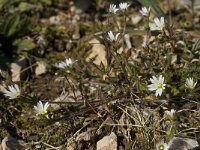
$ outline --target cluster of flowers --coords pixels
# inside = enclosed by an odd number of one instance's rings
[[[15,99],[20,97],[21,95],[21,91],[18,85],[16,84],[8,86],[8,89],[4,91],[4,96],[8,97],[10,99]],[[41,101],[39,101],[36,106],[34,106],[35,111],[36,115],[43,115],[47,113],[47,109],[49,106],[48,102],[47,102],[43,105]]]
[[[110,13],[116,14],[118,10],[119,12],[119,10],[123,11],[127,10],[127,8],[131,5],[127,3],[121,3],[120,2],[119,7],[118,9],[117,6],[113,4],[110,5],[109,10]],[[117,41],[120,34],[121,33],[116,33],[116,35],[114,35],[112,31],[109,31],[108,34],[108,40],[112,42]]]
[[[165,88],[166,84],[164,84],[164,78],[161,74],[158,78],[154,76],[151,78],[150,79],[151,83],[152,84],[148,85],[148,89],[151,91],[156,91],[155,96],[159,96],[157,95],[161,96],[163,91]],[[185,83],[185,87],[190,90],[193,90],[197,84],[197,82],[194,82],[193,78],[187,78]]]
[[[164,78],[161,74],[158,78],[154,76],[151,78],[150,79],[151,83],[148,87],[150,91],[156,91],[155,95],[158,96],[158,95],[161,96],[163,91],[165,88],[166,84],[164,82]],[[21,96],[21,91],[18,85],[16,84],[8,86],[8,89],[4,91],[4,95],[10,99],[15,99]],[[43,105],[41,101],[39,101],[35,107],[34,105],[34,108],[37,116],[38,115],[43,115],[47,113],[47,109],[49,106],[48,102],[47,102]],[[185,87],[190,90],[193,90],[197,84],[197,82],[194,82],[193,78],[187,78],[185,83]],[[172,112],[165,112],[169,115],[172,116],[175,111],[173,110],[170,111]],[[68,66],[67,64],[66,66]]]
[[[150,91],[156,91],[155,95],[158,96],[158,95],[161,96],[163,91],[165,88],[166,84],[164,84],[164,78],[161,74],[157,79],[154,75],[151,79],[150,77],[150,80],[152,84],[148,85],[148,87]],[[193,90],[197,84],[197,82],[194,82],[193,78],[187,78],[185,82],[185,87],[190,90]],[[167,150],[169,149],[169,145],[162,140],[161,142],[156,144],[156,150]],[[165,112],[171,121],[172,120],[174,119],[174,115],[176,111],[177,110],[172,109],[169,111],[165,111]]]
[[[152,79],[150,79],[152,83],[153,84],[149,85],[150,90],[156,90],[156,93],[160,94],[161,93],[162,95],[162,91],[165,85],[164,82],[164,77],[160,76],[159,76],[158,80],[154,75]],[[15,99],[21,96],[21,91],[18,85],[17,84],[13,84],[15,85],[8,86],[8,90],[6,90],[4,91],[4,95],[10,99]],[[34,109],[37,116],[40,115],[46,115],[48,119],[47,111],[48,107],[49,107],[49,103],[47,101],[44,105],[40,100],[35,107],[34,105]],[[192,78],[188,78],[187,80],[186,78],[186,87],[190,89],[193,89],[197,83],[198,82],[194,83]],[[166,150],[168,149],[168,145],[162,141],[160,143],[156,144],[156,149],[159,150]],[[165,111],[166,114],[172,119],[173,119],[174,113],[177,111],[173,109],[169,110],[171,111]]]
[[[158,78],[154,76],[151,79],[150,77],[151,84],[147,86],[150,91],[156,91],[155,94],[157,96],[161,96],[163,91],[164,90],[166,85],[164,82],[164,78],[161,74]],[[162,31],[165,27],[165,21],[164,17],[159,18],[155,18],[154,20],[154,24],[151,25],[150,28],[151,31],[157,30],[158,31]],[[113,4],[110,5],[109,12],[115,14],[116,14],[118,10],[124,11],[125,10],[129,7],[129,4],[127,3],[121,3],[120,2],[119,7],[118,9],[117,6]],[[193,78],[187,78],[185,83],[185,87],[190,90],[193,90],[195,87],[197,83],[198,82],[194,82]],[[120,34],[121,33],[117,33],[115,34],[111,31],[108,32],[108,37],[107,39],[111,42],[117,42],[119,38]],[[169,149],[169,145],[162,140],[162,141],[156,144],[156,149],[159,150],[167,150]],[[65,68],[70,66],[74,63],[70,60],[72,59],[66,59],[66,61],[59,64],[59,68]],[[142,10],[141,8],[140,12],[144,17],[149,17],[150,15],[150,8],[142,7]],[[170,118],[169,119],[173,120],[176,110],[172,109],[169,111],[170,110],[165,111],[166,115]],[[39,111],[38,107],[35,106],[35,109]],[[42,105],[41,101],[38,105]],[[40,109],[43,110],[43,107]],[[145,42],[144,44],[146,45]]]
[[[119,7],[118,9],[117,6],[113,4],[111,4],[109,8],[109,12],[114,14],[118,13],[116,12],[120,10],[122,11],[127,10],[127,8],[131,5],[127,3],[121,3],[120,2]]]
[[[150,26],[150,30],[153,31],[157,30],[158,31],[162,31],[164,29],[165,25],[165,21],[164,17],[159,18],[161,19],[157,18],[156,19],[155,17],[154,22],[155,23]],[[141,8],[140,13],[145,17],[149,17],[150,15],[150,11],[151,9],[150,8],[142,7],[142,10]]]
[[[154,24],[151,25],[150,28],[151,31],[162,31],[164,29],[165,25],[165,21],[164,17],[162,17],[159,19],[160,18],[155,18],[154,20]],[[123,10],[127,10],[127,8],[131,5],[127,3],[121,3],[120,2],[119,7],[118,9],[117,6],[113,4],[110,5],[109,10],[110,13],[116,14],[118,10],[125,11]],[[118,40],[120,33],[116,33],[116,35],[114,35],[112,31],[109,31],[108,34],[108,40],[112,42],[114,42]],[[151,10],[150,8],[142,7],[142,10],[141,8],[140,13],[145,17],[149,17],[150,15],[150,10]],[[145,47],[144,45],[146,44],[144,43],[143,42],[143,47]]]
[[[16,84],[8,86],[7,90],[4,91],[4,96],[8,97],[10,99],[15,99],[20,97],[21,95],[21,91],[18,85]],[[49,106],[49,104],[47,101],[44,105],[40,100],[35,107],[34,105],[34,108],[36,115],[43,115],[47,114],[47,110]],[[74,61],[73,62],[71,58],[67,59],[64,61],[60,61],[62,62],[58,63],[57,67],[61,69],[64,69],[73,65]]]
[[[166,86],[166,85],[164,82],[164,78],[161,74],[158,78],[154,76],[151,77],[153,78],[150,78],[151,84],[147,86],[150,91],[155,91],[155,96],[161,96]],[[15,99],[20,97],[21,95],[21,91],[18,85],[16,84],[8,86],[7,90],[4,91],[4,95],[10,99]],[[40,100],[35,107],[34,105],[34,108],[36,115],[45,115],[47,114],[47,110],[49,106],[49,104],[47,101],[44,105]],[[163,30],[165,26],[165,22],[164,17],[159,18],[155,18],[154,20],[154,24],[150,27],[150,30]],[[119,7],[118,9],[117,6],[113,4],[110,5],[109,10],[110,13],[116,14],[118,10],[125,11],[131,5],[127,3],[121,3],[120,2]],[[62,61],[59,63],[58,63],[57,67],[61,69],[65,69],[73,65],[75,61],[71,61],[73,60],[70,58],[69,58],[64,61]],[[185,87],[190,90],[193,90],[197,84],[197,82],[194,82],[193,78],[187,78],[185,83]],[[115,36],[112,31],[109,31],[108,34],[108,40],[112,42],[116,42],[118,40],[120,33],[116,33]],[[161,143],[156,144],[156,149],[159,150],[167,150],[169,147],[167,143],[164,143],[164,141],[159,142]],[[142,7],[142,10],[141,8],[140,12],[144,17],[149,17],[150,15],[150,8]],[[165,112],[169,118],[173,119],[176,110],[172,109],[169,111],[165,111]]]
[[[10,85],[6,88],[8,89],[4,91],[4,96],[9,98],[10,99],[16,99],[20,97],[21,95],[21,91],[18,85],[16,84],[12,85]],[[47,114],[47,110],[49,106],[49,104],[47,101],[44,105],[40,100],[35,107],[34,105],[34,108],[36,115],[43,115]],[[72,66],[75,61],[71,61],[73,60],[70,58],[68,59],[64,60],[66,61],[60,61],[62,62],[58,63],[57,67],[61,69],[66,69],[68,67]]]
[[[163,78],[161,74],[158,79],[154,76],[150,79],[152,83],[153,84],[149,85],[149,90],[156,90],[156,95],[161,95],[164,88],[166,84],[164,84],[164,76]],[[4,91],[4,95],[10,99],[15,99],[21,96],[21,91],[18,85],[17,84],[13,84],[15,85],[8,86],[8,90],[6,90]],[[49,104],[47,101],[44,105],[40,100],[35,107],[34,105],[34,109],[37,116],[40,115],[46,115],[48,118],[47,112],[48,106],[49,108]],[[192,89],[196,86],[197,82],[194,83],[193,79],[191,78],[187,78],[186,81],[185,86],[190,89]],[[168,148],[168,144],[161,141],[160,143],[156,144],[156,149],[159,150],[167,150]],[[177,111],[173,109],[169,110],[171,111],[165,111],[165,112],[169,118],[173,119],[174,115],[174,113]]]

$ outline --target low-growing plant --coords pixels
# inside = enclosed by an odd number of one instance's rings
[[[0,103],[0,107],[4,116],[2,120],[4,127],[9,120],[14,121],[18,116],[23,125],[16,121],[14,124],[19,131],[30,130],[29,135],[45,129],[45,133],[41,133],[40,138],[44,145],[49,146],[46,141],[58,147],[63,144],[65,149],[66,144],[62,137],[75,139],[77,143],[73,143],[80,149],[83,148],[87,149],[95,147],[94,143],[113,130],[118,136],[118,146],[127,149],[156,149],[160,150],[169,148],[168,142],[175,136],[196,137],[199,135],[199,121],[190,121],[189,116],[194,119],[199,112],[199,81],[200,77],[199,64],[199,40],[191,42],[186,33],[182,36],[172,24],[173,19],[171,14],[166,16],[155,0],[138,0],[143,6],[141,10],[137,10],[142,17],[141,26],[133,28],[133,24],[129,23],[128,24],[131,4],[125,2],[118,5],[110,4],[107,10],[107,15],[105,21],[94,24],[96,31],[91,37],[99,42],[91,44],[100,44],[104,47],[105,53],[105,60],[98,64],[93,62],[100,53],[86,61],[91,45],[84,39],[77,41],[77,46],[72,50],[67,51],[65,60],[61,60],[51,67],[53,76],[61,84],[60,95],[64,97],[59,101],[51,101],[49,97],[42,99],[32,91],[32,85],[24,86],[27,83],[22,83],[21,87],[17,84],[11,82],[8,75],[3,72],[1,72],[4,79],[2,83],[5,87],[4,94],[7,98],[5,103]],[[18,28],[20,21],[20,17],[12,16],[7,20],[3,20],[7,23],[2,23],[3,28],[2,39],[9,38],[17,49],[30,50],[36,46],[29,39],[23,39],[19,36],[22,29]],[[61,33],[51,33],[58,38],[69,38],[70,36],[62,30]],[[22,114],[36,124],[29,128],[20,114]],[[55,40],[52,36],[46,35],[48,39]],[[49,87],[47,83],[44,88],[47,92]],[[135,40],[141,42],[136,46]],[[96,132],[96,137],[91,131]],[[49,4],[50,1],[43,1]],[[54,106],[59,106],[59,110]],[[48,135],[48,131],[53,134]],[[68,137],[64,132],[66,130]],[[82,136],[86,134],[89,137]],[[95,140],[91,140],[93,136]]]

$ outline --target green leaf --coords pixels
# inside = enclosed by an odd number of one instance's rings
[[[20,19],[20,18],[21,17],[17,16],[13,15],[15,16],[10,16],[7,20],[4,27],[4,35],[8,37],[12,36],[17,30],[17,26],[18,26]]]
[[[4,6],[9,4],[9,0],[0,0],[0,11]]]
[[[31,21],[25,18],[26,19],[20,20],[19,26],[16,32],[19,33],[21,34],[19,35],[23,35],[27,33],[25,32],[28,32],[31,24]]]
[[[22,51],[28,51],[34,49],[36,45],[35,44],[32,39],[18,39],[13,42],[13,46],[17,47],[17,52],[20,53]]]
[[[4,8],[7,8],[16,3],[20,1],[21,0],[0,0],[0,10]]]
[[[149,7],[150,7],[152,11],[157,17],[161,17],[164,16],[164,13],[160,7],[157,1],[155,0],[138,0],[141,4],[148,8]]]
[[[34,7],[34,6],[30,4],[25,2],[21,2],[18,7],[18,8],[20,12],[24,12],[31,11]]]
[[[0,11],[2,9],[5,3],[6,2],[9,0],[0,0]]]

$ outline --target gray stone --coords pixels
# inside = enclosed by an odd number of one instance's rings
[[[97,142],[97,150],[117,150],[117,135],[116,137],[115,133],[112,132],[109,136],[106,136],[102,138],[102,139]]]
[[[21,80],[25,80],[26,76],[26,72],[24,71],[23,70],[28,66],[26,58],[22,56],[20,56],[16,58],[16,60],[12,63],[11,64],[12,80],[13,82],[17,82]]]
[[[35,69],[35,75],[38,76],[46,73],[47,71],[46,65],[47,66],[45,62],[37,62],[37,65]]]
[[[139,14],[133,14],[135,15],[131,15],[131,20],[134,25],[136,25],[142,20],[142,16]]]
[[[5,150],[23,150],[26,148],[22,145],[26,144],[21,140],[19,140],[13,137],[9,136],[5,137],[2,141],[2,149]]]
[[[198,142],[195,140],[188,138],[175,137],[171,139],[169,143],[169,150],[200,150],[200,148]]]

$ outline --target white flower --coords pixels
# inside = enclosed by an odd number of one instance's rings
[[[154,20],[154,24],[150,27],[152,31],[153,30],[164,30],[162,29],[166,26],[165,25],[164,17],[161,17],[159,21],[159,18],[155,18]]]
[[[36,115],[43,115],[47,113],[47,110],[49,106],[48,102],[47,102],[43,105],[41,101],[39,101],[36,106],[34,106],[35,111]]]
[[[118,33],[114,36],[113,32],[111,31],[109,31],[108,34],[109,37],[108,40],[112,41],[110,42],[117,41],[118,37],[119,37],[120,33]]]
[[[149,16],[150,11],[150,7],[147,9],[146,7],[142,7],[142,10],[141,8],[140,13],[144,16]]]
[[[152,84],[148,85],[149,90],[152,91],[156,91],[155,95],[158,96],[158,95],[161,96],[162,94],[162,92],[165,88],[166,84],[164,84],[164,78],[161,74],[159,77],[160,78],[156,78],[154,75],[151,79],[150,77],[150,80]]]
[[[109,11],[111,13],[116,14],[116,12],[120,9],[116,8],[116,5],[112,4],[110,4]]]
[[[131,5],[129,4],[125,2],[126,3],[120,3],[119,6],[120,10],[125,10]]]
[[[165,141],[161,141],[161,142],[156,144],[156,150],[168,150],[169,148],[168,144],[166,143],[163,142]]]
[[[67,59],[66,60],[59,63],[58,66],[58,67],[62,69],[66,68],[70,66],[72,66],[73,62],[72,62],[71,58]]]
[[[177,110],[171,109],[169,112],[168,110],[164,112],[168,115],[168,116],[173,117],[176,111]]]
[[[194,89],[197,83],[198,82],[194,82],[193,78],[187,78],[185,84],[186,88],[190,89],[190,90]]]
[[[144,41],[142,44],[143,49],[144,48],[147,48],[147,43]]]
[[[18,85],[17,84],[13,84],[15,85],[8,86],[8,90],[6,90],[3,92],[6,97],[9,97],[9,99],[15,99],[20,96],[21,92]]]

